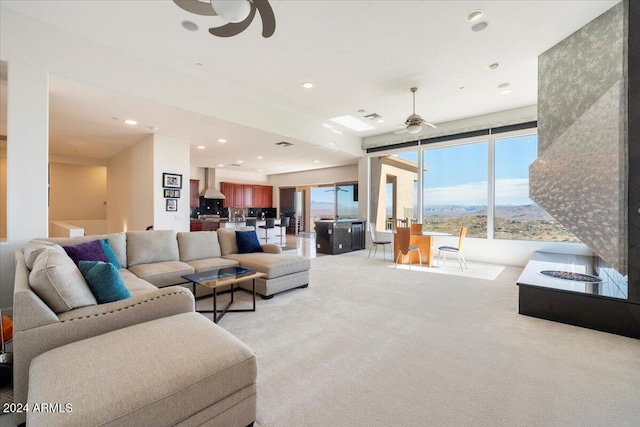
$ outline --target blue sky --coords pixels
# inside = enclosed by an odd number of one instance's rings
[[[488,158],[488,143],[485,142],[425,150],[424,161],[429,170],[425,175],[425,203],[432,204],[487,205]],[[537,157],[537,135],[495,140],[496,205],[519,205],[532,203],[528,196],[528,167]],[[334,194],[330,187],[312,188],[312,200],[318,202],[334,202]],[[398,153],[398,157],[417,163],[417,151]],[[341,193],[340,195],[350,199],[353,194]]]
[[[430,169],[425,174],[425,203],[433,204],[486,205],[488,173],[488,142],[433,149],[424,151],[424,164]],[[537,134],[513,138],[496,140],[495,147],[496,204],[509,204],[516,205],[532,203],[528,196],[528,167],[537,157]],[[399,157],[412,161],[417,161],[417,152],[400,153]]]

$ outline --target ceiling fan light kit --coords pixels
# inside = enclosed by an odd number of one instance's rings
[[[249,27],[258,11],[263,25],[262,36],[266,38],[270,37],[274,34],[276,25],[274,14],[268,0],[211,0],[207,3],[197,0],[172,0],[176,5],[187,12],[203,16],[219,16],[227,22],[224,26],[209,28],[209,33],[218,37],[231,37],[239,34]]]
[[[417,90],[417,87],[413,87],[409,90],[411,90],[413,97],[413,112],[405,121],[401,126],[404,126],[404,128],[400,130],[393,132],[397,134],[408,132],[407,133],[415,134],[421,132],[424,124],[436,130],[437,126],[425,120],[419,115],[415,113],[415,94]]]
[[[225,20],[232,23],[238,23],[244,21],[249,15],[251,11],[251,6],[248,1],[240,0],[210,0],[211,6],[216,14]]]
[[[414,124],[407,126],[406,131],[409,133],[414,134],[418,133],[422,130],[422,126]]]

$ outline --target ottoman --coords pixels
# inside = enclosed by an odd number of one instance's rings
[[[53,349],[36,357],[30,365],[27,426],[201,426],[249,426],[254,422],[256,410],[256,361],[254,352],[232,335],[197,313],[185,313],[127,327]]]

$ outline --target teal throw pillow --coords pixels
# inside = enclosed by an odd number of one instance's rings
[[[78,266],[97,302],[100,304],[126,299],[132,297],[129,291],[126,287],[116,268],[113,264],[100,261],[80,261]]]
[[[236,231],[236,238],[238,249],[238,254],[258,252],[263,252],[262,248],[260,244],[255,229],[250,231]]]
[[[109,262],[110,263],[114,265],[116,269],[120,269],[123,267],[122,266],[119,262],[107,239],[101,239],[100,242],[102,248]]]

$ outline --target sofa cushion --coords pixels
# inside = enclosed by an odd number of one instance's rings
[[[90,242],[80,244],[73,246],[64,246],[63,248],[70,258],[78,265],[81,260],[90,261],[97,261],[108,262],[108,259],[99,240],[95,240]]]
[[[158,289],[157,287],[146,281],[138,277],[130,271],[126,269],[119,269],[118,272],[124,283],[127,288],[132,295],[153,291]]]
[[[263,252],[256,231],[240,231],[236,230],[236,240],[238,248],[238,253],[242,254],[247,253],[259,252]]]
[[[111,248],[115,254],[117,259],[121,266],[125,267],[127,262],[127,250],[126,233],[112,233],[114,234],[87,236],[60,238],[54,238],[40,239],[42,240],[46,240],[57,244],[61,246],[72,246],[97,240],[107,239]]]
[[[180,257],[180,261],[185,262],[202,259],[220,257],[221,255],[220,245],[218,239],[217,231],[206,231],[204,232],[179,232],[177,235]]]
[[[169,261],[179,261],[179,253],[176,232],[172,230],[159,230],[157,231],[130,231],[126,233],[127,239],[127,262],[128,266],[133,266],[141,264],[146,264]]]
[[[193,267],[196,273],[205,271],[209,271],[221,268],[230,267],[234,267],[240,265],[237,261],[229,259],[223,258],[209,258],[205,259],[194,260],[186,263]]]
[[[128,267],[130,271],[140,278],[147,281],[156,286],[161,287],[187,282],[180,276],[194,273],[194,268],[188,264],[178,261],[165,261],[146,264],[140,264]]]
[[[38,296],[56,313],[66,312],[75,308],[91,305],[96,305],[97,302],[78,267],[66,254],[53,250],[47,250],[40,253],[33,265],[33,268],[29,276],[29,282],[31,287]]]
[[[225,258],[235,260],[239,262],[241,267],[260,272],[267,273],[267,279],[279,277],[298,272],[309,270],[310,266],[310,261],[308,258],[296,255],[286,255],[266,253],[251,253],[247,254],[228,254]]]
[[[236,230],[241,231],[246,231],[255,230],[255,228],[250,226],[242,226],[244,227],[230,228],[221,228],[217,230],[218,238],[221,250],[222,257],[229,254],[238,254],[238,248],[236,240]]]
[[[82,260],[77,264],[99,305],[102,304],[129,298],[132,296],[124,284],[122,279],[114,265],[108,262],[96,261],[88,261]]]
[[[63,248],[58,244],[43,240],[34,239],[28,242],[23,250],[25,262],[26,265],[29,270],[33,270],[33,265],[40,253],[46,250],[52,250],[60,252],[66,254]]]

